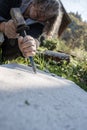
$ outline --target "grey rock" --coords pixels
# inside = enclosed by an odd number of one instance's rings
[[[39,70],[37,70],[37,74],[33,74],[32,68],[24,65],[12,64],[8,64],[6,65],[1,65],[0,68],[0,130],[87,130],[87,93],[78,86],[73,82],[57,76],[53,76],[49,73],[44,72]]]

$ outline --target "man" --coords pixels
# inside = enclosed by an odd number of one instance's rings
[[[58,36],[59,37],[65,28],[70,22],[70,20],[62,4],[59,0],[22,0],[22,2],[21,4],[21,0],[19,0],[17,4],[17,0],[11,1],[12,0],[2,0],[0,3],[0,22],[1,20],[0,27],[0,31],[4,33],[5,40],[1,46],[2,48],[2,53],[3,57],[8,58],[14,56],[16,57],[21,54],[25,57],[31,56],[35,55],[38,44],[38,37],[41,35],[40,39],[41,41],[46,38],[50,38]],[[19,34],[16,33],[16,28],[13,21],[11,20],[10,13],[10,9],[14,7],[19,7],[19,6],[27,23],[30,27],[29,31],[27,33],[29,34],[25,37],[19,37]],[[66,21],[65,27],[63,29],[62,25],[62,21],[64,19]],[[11,43],[10,42],[11,40],[9,39],[15,39],[15,42]],[[65,19],[64,18],[63,19],[64,15],[66,16]],[[3,10],[4,6],[6,8]],[[9,6],[5,6],[8,5],[9,3]],[[6,14],[7,11],[7,16]],[[18,40],[18,45],[17,43]],[[14,2],[16,1],[16,3]],[[4,5],[3,3],[4,1]],[[4,17],[4,21],[3,19]]]

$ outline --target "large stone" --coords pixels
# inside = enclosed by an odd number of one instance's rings
[[[0,66],[0,130],[87,130],[87,93],[78,86],[75,83],[60,77],[44,72],[37,70],[37,74],[34,74],[31,67],[26,66],[22,65],[12,64],[7,64],[9,65],[4,65]]]

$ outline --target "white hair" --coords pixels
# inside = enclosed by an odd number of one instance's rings
[[[47,12],[46,12],[48,16],[50,12],[50,15],[51,13],[50,17],[51,18],[46,21],[42,36],[42,37],[49,38],[58,37],[58,34],[61,23],[63,17],[63,13],[64,13],[62,9],[62,5],[60,1],[58,0],[44,0],[49,3],[46,5],[45,6],[45,10],[48,8]],[[45,3],[44,2],[45,1],[42,0],[35,0],[33,1],[39,2],[39,5],[41,1],[43,1],[44,4],[47,4]]]

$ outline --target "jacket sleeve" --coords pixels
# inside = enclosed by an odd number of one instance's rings
[[[6,21],[10,19],[11,18],[10,15],[10,9],[13,7],[20,7],[21,3],[22,0],[0,0],[0,22]]]

